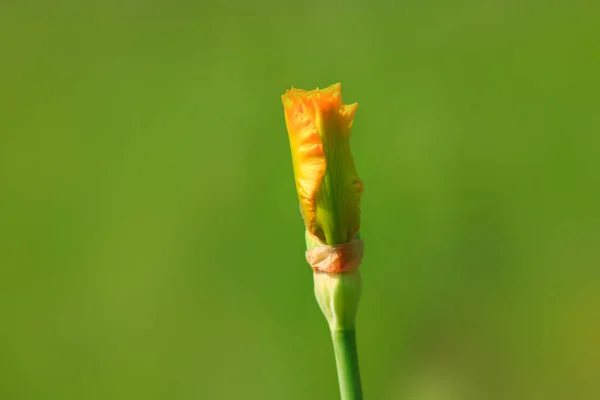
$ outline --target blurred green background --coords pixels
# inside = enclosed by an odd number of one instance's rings
[[[596,2],[500,1],[345,2],[295,1],[216,2],[162,1],[4,1],[0,2],[0,399],[337,399],[338,393],[333,355],[326,323],[313,297],[311,272],[302,255],[305,249],[280,96],[290,86],[310,89],[342,81],[345,102],[359,102],[352,144],[358,170],[365,184],[362,232],[367,247],[363,265],[364,293],[358,319],[359,349],[366,398],[418,400],[497,399],[600,399],[600,77],[600,4]]]

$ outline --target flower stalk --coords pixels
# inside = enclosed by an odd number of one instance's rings
[[[331,331],[336,360],[336,364],[338,373],[338,378],[341,396],[342,400],[363,400],[360,374],[359,370],[358,357],[356,342],[356,332],[353,330]]]
[[[363,185],[356,171],[349,142],[353,120],[358,104],[342,105],[341,87],[339,83],[322,90],[306,91],[292,88],[282,96],[291,151],[297,192],[306,229],[306,258],[313,270],[315,297],[330,327],[342,400],[363,400],[356,343],[356,319],[362,284],[359,268],[363,254],[363,243],[360,237],[360,200],[363,190]]]

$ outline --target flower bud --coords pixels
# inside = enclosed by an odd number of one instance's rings
[[[282,97],[292,156],[296,186],[303,218],[307,230],[324,244],[331,245],[345,243],[353,239],[360,228],[360,200],[363,189],[363,185],[356,171],[349,143],[353,119],[358,104],[342,105],[341,84],[337,83],[325,89],[308,91],[291,88]]]
[[[363,256],[363,243],[359,236],[360,222],[360,201],[364,186],[357,174],[350,148],[351,129],[358,104],[342,105],[341,84],[337,83],[323,90],[306,91],[292,88],[282,96],[286,123],[290,144],[297,192],[306,229],[307,259],[314,271],[314,288],[317,301],[328,322],[332,332],[353,330],[361,292],[361,278],[358,268]]]

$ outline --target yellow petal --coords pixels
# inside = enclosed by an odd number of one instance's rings
[[[307,230],[327,244],[336,244],[348,242],[359,229],[360,221],[360,197],[363,190],[362,183],[356,172],[349,144],[350,130],[358,104],[342,105],[341,84],[337,83],[323,90],[306,91],[292,88],[282,96],[298,194],[302,213]]]

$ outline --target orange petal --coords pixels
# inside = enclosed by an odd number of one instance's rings
[[[346,242],[359,229],[360,211],[360,196],[362,192],[362,183],[356,172],[349,144],[350,130],[358,104],[342,105],[341,84],[337,83],[325,89],[308,91],[292,88],[282,96],[297,188],[302,213],[307,230],[327,244],[336,244]]]

